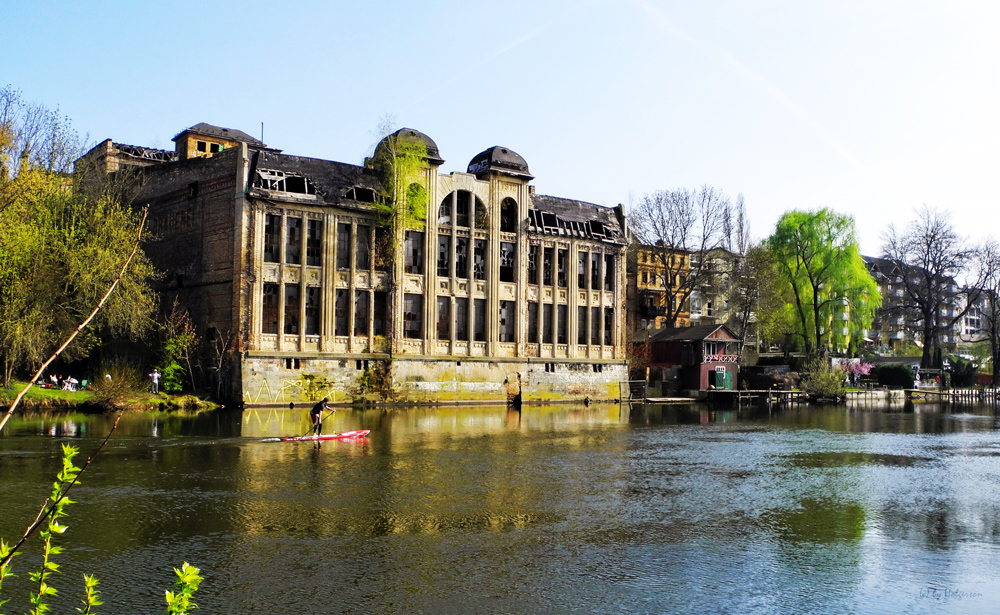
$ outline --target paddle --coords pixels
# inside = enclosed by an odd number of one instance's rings
[[[278,442],[282,441],[282,437],[273,437],[271,438],[266,438],[259,440],[262,442]],[[321,424],[331,415],[337,411],[333,409],[326,414],[326,416],[322,417],[320,422]],[[299,437],[304,437],[308,435],[313,429],[312,427]]]

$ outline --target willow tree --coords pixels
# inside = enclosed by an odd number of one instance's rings
[[[853,218],[824,208],[817,211],[789,211],[778,220],[774,234],[766,242],[778,271],[777,283],[786,287],[789,300],[786,308],[794,334],[801,337],[808,356],[815,356],[833,349],[844,350],[859,339],[871,325],[875,311],[882,303],[876,282],[869,273],[860,254],[855,232]]]

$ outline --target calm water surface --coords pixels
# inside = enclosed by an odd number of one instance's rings
[[[128,415],[74,492],[58,579],[60,612],[76,612],[85,571],[99,576],[107,613],[162,613],[164,590],[173,588],[173,567],[187,561],[202,568],[205,580],[195,599],[204,613],[824,613],[1000,613],[1000,429],[993,409],[922,406],[913,409],[801,408],[778,411],[709,412],[695,407],[582,407],[526,408],[519,415],[500,408],[342,410],[327,421],[327,431],[369,428],[373,433],[361,442],[267,443],[259,439],[308,431],[304,410],[223,411],[188,417],[148,414]],[[97,447],[111,425],[103,416],[16,419],[0,438],[0,538],[18,539],[51,489],[62,442],[81,447],[80,463]],[[38,561],[38,545],[16,560],[18,578],[3,584],[8,611],[25,611],[27,573]]]

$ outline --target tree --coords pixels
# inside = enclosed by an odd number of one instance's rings
[[[785,287],[789,301],[786,310],[793,334],[800,337],[809,356],[824,354],[831,349],[844,349],[870,327],[875,311],[881,303],[881,296],[860,255],[855,233],[853,218],[824,208],[817,211],[789,211],[781,217],[772,236],[768,238],[767,244],[778,269],[777,283]]]
[[[760,339],[772,339],[774,326],[775,315],[782,311],[784,304],[775,281],[776,277],[776,264],[764,243],[748,247],[741,257],[736,260],[731,275],[730,312],[728,325],[740,338],[740,356],[749,338],[755,338],[759,349]]]
[[[107,190],[75,190],[73,178],[65,173],[69,161],[79,154],[79,141],[75,139],[67,121],[37,105],[28,105],[8,87],[0,91],[0,206],[0,360],[6,385],[16,369],[39,365],[91,309],[114,278],[134,242],[141,216]],[[95,321],[97,327],[80,334],[62,355],[69,360],[83,358],[97,342],[102,331],[112,335],[140,335],[148,329],[154,300],[146,281],[155,273],[149,261],[141,252]]]
[[[367,164],[376,170],[383,188],[383,195],[376,200],[376,209],[383,221],[394,229],[400,232],[407,228],[420,229],[425,226],[427,213],[427,190],[423,172],[427,165],[428,152],[426,145],[413,130],[403,128],[394,131],[395,118],[388,114],[380,120],[378,131],[381,138]]]
[[[979,258],[983,273],[979,303],[982,319],[981,327],[988,347],[988,354],[992,369],[992,374],[994,386],[1000,385],[1000,246],[991,238],[981,248]]]
[[[664,273],[664,284],[667,289],[666,326],[673,328],[695,290],[706,285],[712,286],[719,272],[713,266],[715,260],[707,257],[712,250],[732,250],[732,207],[729,198],[721,191],[706,185],[697,190],[683,188],[667,191],[658,191],[643,197],[630,217],[631,229],[636,238],[650,250],[658,266]]]
[[[979,267],[973,274],[976,279],[971,285],[961,287],[957,281],[975,260],[976,250],[957,234],[948,222],[948,212],[941,212],[924,206],[904,230],[899,231],[891,224],[883,238],[883,258],[892,262],[900,273],[897,281],[904,291],[904,298],[893,310],[910,325],[921,329],[923,345],[921,368],[934,367],[934,358],[941,348],[942,337],[950,334],[958,323],[978,300],[987,268]]]

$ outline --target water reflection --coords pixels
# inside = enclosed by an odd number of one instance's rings
[[[1000,563],[1000,437],[993,409],[921,405],[880,410],[872,407],[708,408],[699,405],[611,406],[401,408],[337,411],[323,431],[373,430],[365,440],[277,444],[266,439],[308,431],[307,412],[282,408],[190,415],[128,415],[75,494],[66,540],[64,610],[70,612],[78,599],[69,582],[87,571],[101,576],[103,591],[120,612],[161,612],[162,592],[172,584],[172,567],[187,559],[207,572],[198,601],[205,613],[456,612],[550,613],[555,612],[800,613],[890,612],[943,613],[985,612],[998,597],[995,571]],[[58,466],[58,444],[69,441],[91,452],[110,428],[110,417],[69,416],[12,420],[0,443],[0,537],[15,538],[35,516]],[[31,555],[18,562],[20,577],[4,583],[4,598],[25,596]],[[960,601],[921,597],[949,595],[928,587],[966,592]]]

